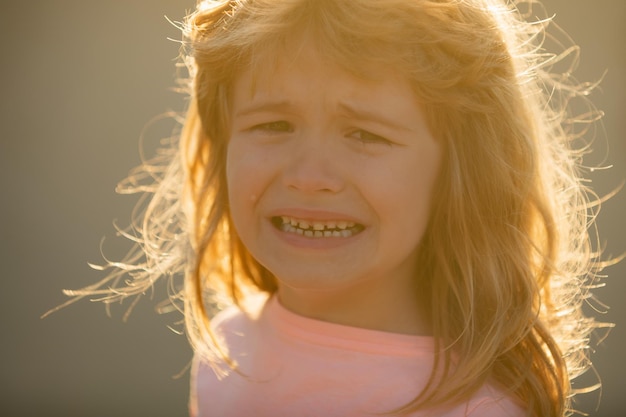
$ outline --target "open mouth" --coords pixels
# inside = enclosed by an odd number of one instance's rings
[[[350,237],[360,232],[364,229],[363,225],[354,222],[341,220],[342,221],[312,221],[299,219],[286,216],[276,216],[271,218],[272,224],[281,231],[288,233],[292,233],[312,238],[345,238]]]

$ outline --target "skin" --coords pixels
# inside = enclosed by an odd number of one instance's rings
[[[252,255],[277,277],[279,285],[279,299],[285,307],[300,315],[340,324],[399,333],[429,335],[428,325],[421,315],[416,295],[420,289],[416,279],[418,268],[416,253],[428,221],[432,191],[440,165],[441,148],[427,128],[420,106],[407,81],[388,68],[381,68],[376,81],[359,78],[324,60],[310,41],[298,50],[297,56],[284,59],[255,73],[243,72],[234,85],[230,139],[227,158],[227,175],[231,215],[239,236]],[[307,223],[331,233],[323,238],[296,233],[296,228],[315,233]],[[282,223],[296,224],[290,229]]]

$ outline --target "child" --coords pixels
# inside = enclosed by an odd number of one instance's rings
[[[577,173],[580,154],[570,148],[563,103],[587,92],[566,78],[549,75],[547,67],[560,59],[547,55],[537,46],[548,22],[524,23],[515,7],[498,0],[203,0],[184,25],[191,98],[178,149],[157,181],[140,230],[137,249],[122,268],[94,287],[69,293],[79,296],[103,294],[107,302],[143,293],[161,276],[185,272],[183,289],[174,289],[173,303],[182,299],[188,337],[196,353],[192,369],[191,414],[195,416],[351,416],[374,415],[451,416],[562,416],[571,412],[571,380],[589,366],[584,351],[590,331],[599,325],[580,311],[586,289],[598,268],[587,235],[589,204]],[[116,284],[126,271],[134,278],[126,287]],[[114,290],[99,290],[109,280]],[[142,172],[155,173],[148,163]]]

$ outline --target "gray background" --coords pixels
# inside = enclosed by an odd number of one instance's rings
[[[191,354],[184,338],[166,328],[179,317],[156,315],[153,310],[159,295],[140,304],[127,323],[120,321],[125,306],[113,308],[113,318],[107,318],[103,306],[84,301],[41,321],[41,313],[65,300],[59,290],[93,283],[101,274],[89,269],[87,262],[101,262],[100,239],[106,235],[105,252],[113,257],[122,254],[125,246],[114,236],[113,219],[126,226],[135,197],[115,195],[114,187],[139,160],[138,139],[143,127],[154,117],[170,109],[181,110],[185,101],[172,91],[178,46],[166,37],[180,39],[179,33],[163,17],[180,20],[194,0],[32,0],[0,2],[1,99],[0,148],[0,262],[2,273],[0,292],[0,414],[10,416],[185,416],[186,410],[188,372],[178,379],[172,377],[186,367]],[[604,123],[606,141],[600,132],[592,164],[604,159],[615,168],[593,174],[593,186],[601,196],[616,188],[626,176],[625,58],[626,0],[549,0],[545,5],[582,48],[582,61],[577,75],[580,80],[595,80],[608,70],[603,86],[591,96],[598,107],[606,112]],[[604,383],[600,408],[594,411],[598,393],[585,396],[580,406],[593,415],[608,417],[626,416],[626,400],[622,379],[626,366],[621,356],[626,350],[626,284],[624,280],[626,262],[606,270],[608,287],[597,291],[598,297],[612,308],[603,318],[618,325],[594,355],[596,368]],[[626,190],[603,206],[598,226],[608,255],[626,251]],[[148,133],[149,140],[170,134],[173,124],[157,123]]]

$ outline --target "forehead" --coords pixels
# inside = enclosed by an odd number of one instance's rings
[[[281,114],[288,114],[299,119],[318,122],[336,120],[344,118],[375,121],[388,126],[404,126],[403,131],[410,127],[415,131],[423,131],[424,127],[421,104],[413,92],[407,79],[395,75],[392,68],[380,68],[377,73],[375,79],[355,76],[334,63],[321,58],[319,50],[305,48],[296,56],[284,57],[253,71],[249,69],[238,76],[234,85],[231,110],[234,120],[245,120],[250,116],[253,121],[257,117]]]
[[[248,81],[253,93],[260,86],[266,86],[282,82],[282,76],[305,72],[311,74],[331,71],[353,81],[364,84],[392,82],[406,84],[409,78],[395,66],[390,63],[383,63],[376,60],[368,59],[365,54],[356,59],[343,55],[336,45],[329,44],[307,33],[300,33],[285,40],[271,43],[265,43],[250,54],[247,64],[236,73],[235,83],[245,77]]]

